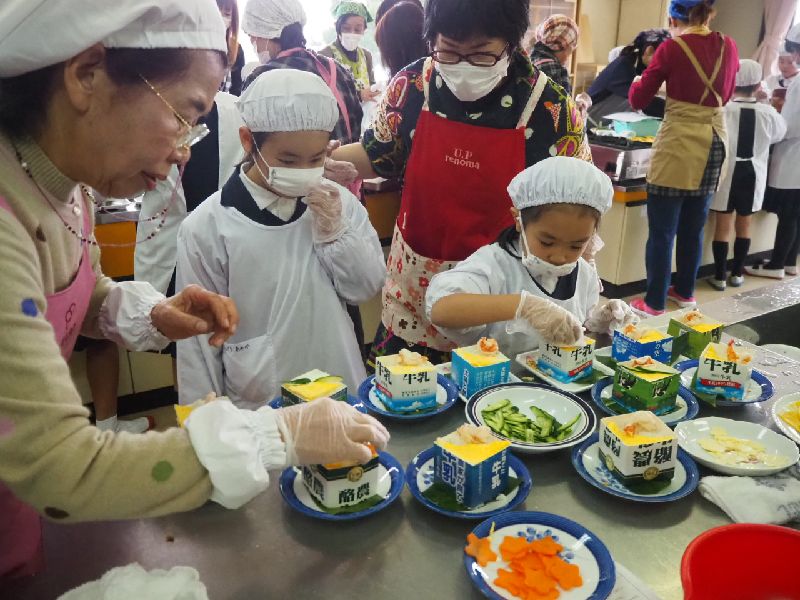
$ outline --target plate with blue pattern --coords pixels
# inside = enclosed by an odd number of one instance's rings
[[[672,411],[658,416],[663,422],[669,426],[695,418],[699,412],[699,403],[689,389],[681,385],[679,389],[675,407]],[[613,376],[596,382],[592,388],[591,396],[595,404],[600,410],[609,415],[614,416],[631,412],[626,410],[612,399],[613,383]]]
[[[449,378],[437,373],[437,406],[428,410],[406,413],[390,411],[379,398],[375,390],[374,375],[370,376],[358,387],[358,399],[370,413],[398,420],[420,420],[441,414],[454,406],[459,397],[456,384]]]
[[[751,374],[751,378],[743,399],[741,400],[723,399],[718,397],[715,403],[716,406],[729,407],[740,406],[748,404],[763,402],[770,399],[774,393],[774,388],[772,383],[765,375],[758,371],[753,370]],[[696,393],[692,385],[699,363],[697,359],[679,362],[673,366],[681,373],[681,384],[694,393]]]
[[[512,600],[517,598],[494,584],[498,570],[510,568],[500,556],[499,547],[506,536],[524,537],[529,541],[550,536],[565,549],[558,555],[568,563],[578,565],[583,582],[581,586],[568,591],[560,590],[559,600],[602,600],[608,597],[614,588],[616,577],[614,562],[605,544],[593,533],[578,523],[558,515],[542,512],[510,512],[483,521],[471,532],[480,538],[489,537],[491,548],[499,558],[484,567],[479,566],[473,557],[464,553],[464,564],[468,575],[476,587],[486,598]]]
[[[485,519],[512,510],[525,501],[532,488],[532,479],[528,470],[522,461],[510,453],[507,453],[509,476],[519,480],[519,486],[508,494],[501,494],[498,498],[479,507],[465,511],[454,511],[443,508],[422,494],[434,484],[434,448],[429,448],[417,455],[409,464],[406,471],[405,479],[410,492],[421,504],[433,511],[446,516],[462,519]]]
[[[574,449],[572,455],[572,462],[579,475],[593,486],[609,494],[628,500],[649,503],[663,503],[677,500],[689,495],[696,489],[699,483],[699,471],[694,461],[686,452],[679,448],[675,467],[674,476],[669,485],[659,491],[652,494],[641,494],[633,492],[616,479],[606,466],[599,453],[599,435],[595,433],[583,443]]]
[[[403,467],[396,458],[385,452],[379,452],[378,485],[377,494],[383,498],[381,502],[362,511],[343,514],[333,514],[326,512],[319,507],[303,482],[302,470],[296,467],[287,468],[282,474],[279,481],[279,489],[282,496],[288,505],[295,510],[309,517],[330,521],[348,521],[360,519],[370,516],[384,509],[394,502],[401,494],[404,484]]]
[[[348,395],[347,398],[347,403],[355,408],[360,412],[366,414],[368,413],[367,407],[361,401],[356,398],[352,396]],[[283,397],[278,397],[268,403],[268,406],[274,409],[279,409],[284,407]]]

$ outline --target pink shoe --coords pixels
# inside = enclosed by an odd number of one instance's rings
[[[667,294],[667,298],[676,304],[682,309],[691,308],[695,308],[697,304],[696,299],[693,297],[685,298],[676,293],[674,287],[670,287]]]
[[[636,298],[630,302],[630,306],[636,313],[645,318],[652,316],[659,316],[664,314],[666,310],[657,310],[652,308],[647,305],[643,298]]]

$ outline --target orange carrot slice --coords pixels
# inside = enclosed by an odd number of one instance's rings
[[[546,556],[554,556],[563,550],[563,546],[554,541],[552,537],[549,536],[544,538],[533,541],[530,545],[533,551]]]
[[[497,560],[497,555],[491,549],[489,538],[479,538],[471,533],[468,536],[468,544],[465,549],[465,553],[473,557],[480,566],[485,567],[491,562]]]
[[[528,553],[529,549],[529,545],[526,539],[522,537],[506,536],[500,546],[500,553],[505,561],[510,562],[515,558],[522,557]]]

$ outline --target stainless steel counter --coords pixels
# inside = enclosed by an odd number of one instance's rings
[[[465,537],[475,523],[444,518],[421,507],[406,490],[393,506],[363,521],[336,524],[312,520],[291,510],[280,498],[275,476],[272,487],[242,510],[229,511],[212,504],[194,512],[157,519],[67,526],[48,523],[44,534],[48,567],[44,574],[0,592],[0,597],[20,600],[50,598],[85,581],[99,578],[107,569],[137,561],[148,569],[187,565],[198,569],[212,599],[357,598],[397,599],[410,597],[436,600],[479,598],[463,570],[462,553]],[[696,493],[682,500],[658,506],[625,502],[589,486],[573,471],[568,450],[523,459],[533,475],[533,491],[521,509],[553,512],[575,520],[592,530],[606,543],[614,557],[652,587],[665,600],[682,599],[679,569],[682,552],[692,539],[709,528],[729,523],[723,512]],[[406,465],[417,452],[429,447],[437,435],[453,430],[465,419],[460,406],[439,417],[413,424],[389,423],[393,438],[388,450]],[[800,388],[800,365],[758,348],[755,366],[771,374],[776,390],[775,398]],[[800,282],[769,293],[746,293],[726,307],[721,302],[714,316],[723,316],[733,306],[747,319],[748,307],[757,315],[769,309],[766,298],[781,307],[800,294]],[[714,415],[753,421],[770,427],[769,402],[735,409],[701,408],[701,416]],[[774,319],[793,318],[777,312]]]

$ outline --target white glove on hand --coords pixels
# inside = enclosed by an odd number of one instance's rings
[[[304,199],[313,215],[313,235],[315,243],[326,243],[331,242],[339,238],[345,229],[342,217],[342,203],[339,191],[334,187],[325,183],[320,183],[312,188],[309,193]]]
[[[521,291],[521,299],[516,311],[515,319],[527,322],[546,342],[561,346],[567,346],[577,343],[583,335],[583,329],[577,318],[566,310],[549,300],[535,296],[526,291]]]
[[[373,417],[361,413],[347,403],[326,398],[321,398],[314,401],[277,410],[275,416],[278,427],[285,444],[288,464],[295,465],[322,464],[344,461],[355,461],[361,464],[368,462],[372,456],[372,451],[364,444],[371,443],[379,450],[385,448],[390,436],[385,427]]]
[[[575,98],[575,103],[576,107],[580,112],[585,122],[589,110],[593,104],[592,98],[586,93],[584,92],[579,94]]]
[[[598,234],[594,233],[584,249],[582,256],[583,259],[596,269],[596,254],[605,247],[605,244]]]
[[[638,324],[639,318],[625,302],[621,300],[614,299],[609,301],[604,305],[597,304],[590,312],[585,325],[588,330],[600,333],[605,333],[612,335],[615,330],[621,329],[630,324]]]

